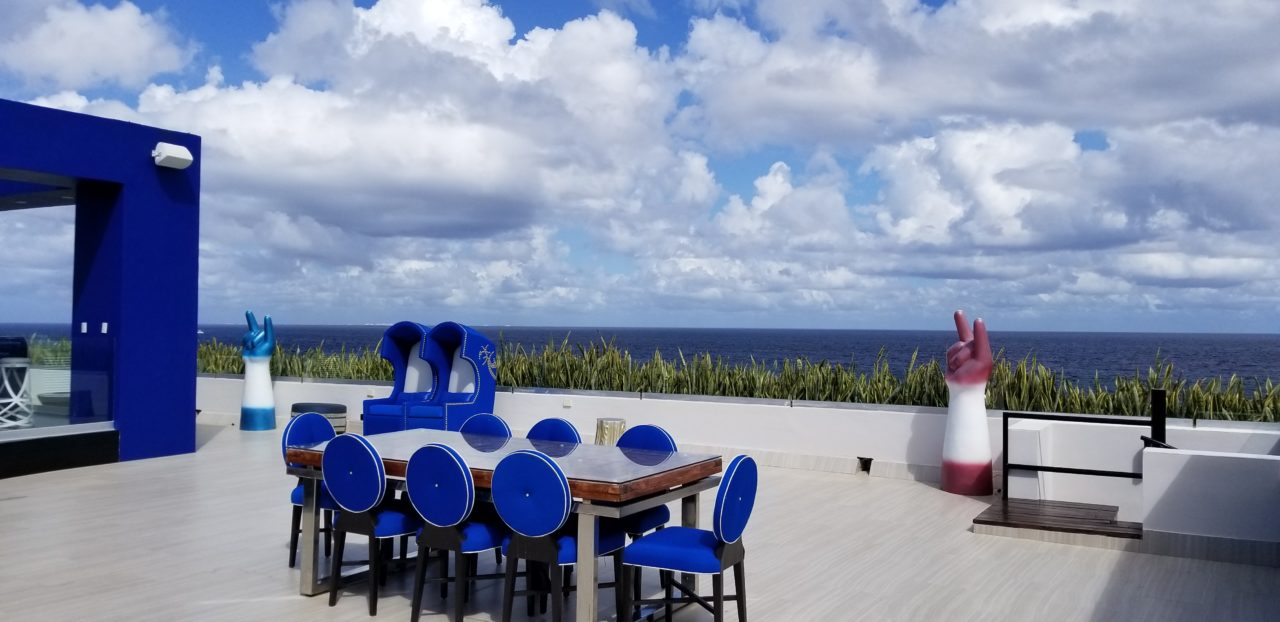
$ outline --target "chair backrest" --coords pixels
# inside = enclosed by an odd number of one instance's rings
[[[758,469],[755,460],[745,455],[737,455],[730,463],[725,472],[717,494],[712,520],[712,527],[715,535],[721,542],[732,543],[740,539],[751,515],[756,495],[758,479]]]
[[[572,443],[582,443],[581,437],[576,428],[569,421],[559,418],[548,418],[540,421],[531,428],[526,436],[527,439]]]
[[[460,433],[508,438],[512,436],[511,430],[506,422],[495,415],[487,413],[479,413],[468,418],[459,429]]]
[[[678,451],[677,446],[672,436],[661,427],[649,424],[643,424],[628,429],[617,439],[616,446],[620,448],[652,450],[657,451],[674,452]]]
[[[324,482],[332,497],[342,510],[355,513],[366,512],[375,508],[382,502],[386,489],[386,477],[383,462],[373,445],[363,436],[348,433],[335,438],[326,445],[322,459],[322,473]]]
[[[518,450],[503,458],[494,469],[491,486],[494,504],[500,517],[515,532],[528,537],[540,537],[552,534],[561,529],[568,519],[572,508],[572,499],[567,479],[560,467],[547,455],[533,450]]]
[[[421,394],[433,392],[438,382],[436,367],[421,357],[423,343],[428,333],[428,328],[415,322],[401,321],[387,328],[384,332],[379,354],[392,365],[394,382],[391,397],[396,398],[402,393],[414,393]]]
[[[291,419],[284,427],[281,441],[282,457],[287,456],[287,450],[290,446],[311,445],[330,440],[336,436],[335,430],[331,423],[325,416],[312,412],[307,412],[299,415]]]
[[[403,393],[432,393],[435,389],[437,381],[437,374],[431,363],[419,356],[422,343],[418,342],[412,345],[411,354],[407,360],[404,374]]]
[[[476,496],[472,474],[464,459],[452,448],[442,444],[434,443],[419,448],[410,458],[406,468],[406,486],[411,504],[426,522],[437,527],[453,527],[465,521],[473,510]]]
[[[447,390],[451,393],[472,393],[476,391],[477,370],[473,364],[463,356],[463,347],[458,347],[454,352],[450,369]]]

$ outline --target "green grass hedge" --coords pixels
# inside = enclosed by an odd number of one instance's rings
[[[707,354],[666,358],[659,352],[641,360],[607,342],[571,346],[567,341],[528,350],[519,345],[501,344],[497,358],[498,384],[506,386],[703,395],[945,407],[948,395],[939,361],[922,362],[914,355],[904,369],[892,370],[883,351],[867,371],[825,360],[816,362],[803,359],[730,365]],[[1105,382],[1097,376],[1091,383],[1076,383],[1038,363],[1034,358],[1012,361],[999,353],[987,392],[987,404],[991,409],[1125,415],[1147,415],[1150,388],[1166,388],[1170,417],[1274,421],[1280,419],[1280,393],[1270,379],[1255,381],[1249,389],[1241,377],[1189,381],[1175,376],[1173,365],[1157,357],[1151,368]],[[326,354],[321,348],[286,350],[278,348],[272,359],[272,374],[278,376],[391,381],[393,368],[378,355],[378,346]],[[240,374],[244,372],[239,345],[214,341],[200,344],[197,355],[199,373]],[[35,362],[69,353],[69,342],[32,342]]]

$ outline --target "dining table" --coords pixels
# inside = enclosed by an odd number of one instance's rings
[[[552,457],[568,479],[577,519],[577,560],[596,559],[596,533],[601,518],[621,518],[680,499],[682,526],[698,527],[699,493],[717,486],[723,466],[718,454],[655,451],[602,445],[480,435],[429,429],[413,429],[366,436],[382,458],[388,479],[403,479],[410,455],[425,444],[440,443],[455,449],[469,465],[478,493],[488,494],[494,468],[502,458],[518,450],[533,449]],[[310,596],[328,592],[328,579],[323,575],[318,552],[319,521],[318,490],[323,477],[322,460],[326,442],[286,447],[287,472],[300,478],[304,491],[303,499],[300,594]],[[596,620],[598,605],[598,579],[595,563],[579,563],[577,567],[576,621]],[[695,586],[696,576],[684,575],[685,585]]]

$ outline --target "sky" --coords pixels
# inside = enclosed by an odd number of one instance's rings
[[[459,321],[480,325],[756,327],[949,329],[955,308],[984,317],[993,330],[1276,332],[1280,329],[1280,173],[1280,4],[1269,0],[596,0],[163,1],[6,0],[0,27],[0,97],[195,133],[203,137],[199,307],[201,323],[238,323],[245,308],[297,324]],[[0,276],[0,322],[68,320],[74,210],[66,207],[0,212],[0,248],[9,248]]]

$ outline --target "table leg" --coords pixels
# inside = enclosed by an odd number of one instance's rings
[[[302,530],[300,594],[307,596],[313,596],[328,591],[328,585],[321,579],[320,558],[318,551],[319,521],[318,493],[320,480],[311,478],[301,478],[304,492],[302,520]]]
[[[594,622],[597,618],[597,592],[598,586],[596,568],[596,535],[598,524],[598,517],[590,514],[578,514],[577,546],[577,570],[578,578],[576,594],[576,613],[575,618],[577,622]],[[559,598],[558,594],[551,598]]]
[[[700,495],[695,493],[689,496],[684,497],[681,502],[681,525],[687,527],[698,528],[699,524],[699,512],[700,508],[699,499]],[[694,574],[682,573],[681,578],[681,582],[688,586],[697,594],[698,588],[698,575]]]

